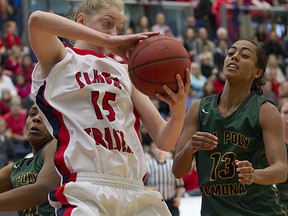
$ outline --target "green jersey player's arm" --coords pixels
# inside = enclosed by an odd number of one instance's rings
[[[174,175],[178,178],[180,178],[189,173],[191,169],[192,163],[193,158],[195,153],[200,150],[210,150],[217,147],[218,141],[217,137],[207,132],[202,132],[198,131],[198,118],[200,102],[202,100],[197,100],[192,103],[187,112],[185,118],[183,130],[176,147],[175,157],[173,163],[173,168],[172,170]]]
[[[42,168],[38,175],[35,183],[23,186],[17,188],[13,188],[10,180],[10,176],[12,168],[12,164],[6,167],[1,170],[0,175],[4,174],[0,178],[0,186],[1,190],[0,199],[0,211],[14,211],[28,209],[41,204],[48,202],[48,193],[53,189],[60,185],[60,178],[55,169],[54,164],[54,156],[56,149],[56,140],[53,140],[51,143],[47,144],[43,152],[43,157],[44,163]],[[2,186],[4,190],[2,190]]]

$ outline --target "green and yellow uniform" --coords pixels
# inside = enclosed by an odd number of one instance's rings
[[[262,130],[259,121],[259,114],[261,105],[267,101],[267,100],[251,92],[250,96],[230,115],[224,118],[219,112],[218,105],[220,98],[220,94],[209,96],[201,100],[199,111],[199,131],[204,131],[212,133],[218,137],[219,143],[216,149],[205,151],[200,151],[196,152],[197,169],[199,177],[199,184],[202,194],[202,201],[201,216],[221,216],[225,215],[238,216],[280,216],[288,215],[287,211],[284,205],[280,203],[277,189],[270,185],[260,185],[258,184],[246,185],[239,183],[236,168],[235,160],[247,160],[252,163],[254,169],[261,169],[269,166],[265,152]]]
[[[44,163],[43,156],[42,158],[43,151],[46,145],[45,144],[42,148],[34,157],[21,159],[14,163],[12,170],[12,172],[10,178],[14,188],[16,188],[27,185],[35,183],[39,172],[40,172]],[[55,215],[53,207],[49,205],[48,201],[47,203],[37,206],[34,207],[26,210],[18,211],[18,215],[21,216],[53,216]],[[47,196],[48,198],[48,193]]]

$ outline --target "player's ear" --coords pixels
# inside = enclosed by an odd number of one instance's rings
[[[263,70],[262,69],[258,69],[255,73],[254,75],[256,79],[257,78],[258,78],[262,76],[263,72]]]
[[[78,13],[80,14],[77,14],[76,21],[77,22],[83,25],[85,25],[86,21],[85,22],[86,18],[86,15],[82,13]]]

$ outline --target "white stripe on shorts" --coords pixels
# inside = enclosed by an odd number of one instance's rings
[[[142,181],[140,181],[133,179],[123,177],[119,176],[116,176],[105,174],[90,172],[78,172],[77,174],[77,178],[76,182],[89,182],[96,185],[107,186],[119,188],[137,190],[141,189],[142,190],[144,189],[144,185]]]

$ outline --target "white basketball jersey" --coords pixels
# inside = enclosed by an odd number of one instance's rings
[[[43,119],[50,132],[58,141],[58,147],[55,156],[55,160],[58,171],[64,176],[79,172],[92,172],[109,174],[141,180],[146,172],[146,165],[138,131],[140,124],[131,99],[132,89],[132,85],[127,72],[123,66],[117,62],[103,55],[97,54],[91,51],[80,50],[66,47],[67,54],[65,58],[53,67],[49,75],[45,80],[39,78],[40,68],[38,64],[35,68],[32,77],[32,93],[38,107],[44,115]]]

